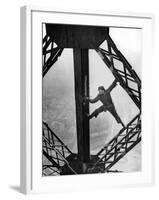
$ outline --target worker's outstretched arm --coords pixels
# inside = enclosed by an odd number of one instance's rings
[[[98,94],[95,98],[91,99],[88,98],[90,97],[86,97],[85,100],[87,100],[91,103],[95,103],[99,101],[99,97]]]
[[[89,99],[90,104],[91,103],[95,103],[99,101],[99,95],[98,95],[93,99]]]
[[[109,92],[111,92],[114,87],[116,86],[117,82],[117,80],[115,79],[112,84],[111,84],[107,90]]]

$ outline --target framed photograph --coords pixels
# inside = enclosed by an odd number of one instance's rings
[[[153,16],[149,14],[122,13],[101,11],[60,10],[27,6],[21,8],[21,192],[26,193],[35,193],[83,190],[121,186],[152,185],[154,176],[153,167],[153,135],[152,82],[151,73],[153,69],[152,54]]]

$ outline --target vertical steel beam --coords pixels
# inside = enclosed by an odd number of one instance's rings
[[[89,103],[85,101],[84,102],[84,97],[89,96],[89,66],[88,49],[73,48],[74,60],[74,67],[75,85],[75,89],[76,109],[76,114],[77,134],[77,139],[78,151],[79,159],[83,164],[89,162],[90,158],[90,149],[89,130],[89,120],[86,115],[89,113]]]

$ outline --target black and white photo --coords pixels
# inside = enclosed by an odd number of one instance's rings
[[[141,54],[141,29],[112,27],[89,26],[75,25],[53,24],[43,24],[42,42],[43,78],[42,114],[43,124],[43,155],[42,172],[43,176],[81,174],[119,172],[134,172],[141,171],[141,159],[142,155],[141,148]]]

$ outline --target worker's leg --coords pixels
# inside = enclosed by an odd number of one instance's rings
[[[124,128],[125,126],[119,116],[117,112],[116,111],[115,106],[112,104],[108,109],[109,112],[113,115],[117,122],[117,123],[121,123]]]
[[[88,116],[89,118],[90,119],[94,117],[97,117],[99,113],[104,112],[102,111],[106,111],[104,105],[101,106],[94,111],[93,112],[92,114]]]

